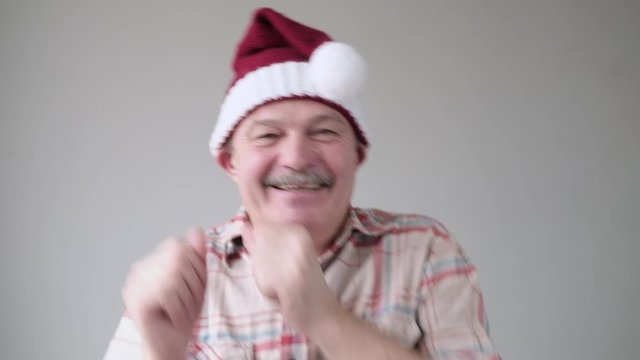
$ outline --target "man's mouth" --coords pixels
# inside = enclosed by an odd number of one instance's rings
[[[334,180],[333,176],[326,172],[308,171],[296,172],[292,172],[275,176],[267,176],[264,180],[262,185],[283,191],[317,191],[323,188],[329,188],[333,186]]]
[[[278,190],[287,191],[315,191],[320,189],[324,187],[326,187],[320,184],[272,184],[274,185],[269,185],[269,186]]]

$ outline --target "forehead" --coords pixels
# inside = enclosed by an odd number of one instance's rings
[[[331,107],[316,101],[304,99],[288,99],[273,102],[262,105],[253,111],[241,121],[237,130],[268,122],[285,125],[289,124],[302,125],[311,125],[323,121],[330,121],[351,127],[348,121],[342,114]]]

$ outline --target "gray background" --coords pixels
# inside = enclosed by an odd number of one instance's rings
[[[268,3],[299,20],[325,29],[338,39],[355,45],[368,59],[371,75],[365,101],[374,146],[360,175],[354,204],[430,214],[444,222],[463,244],[478,267],[495,343],[506,359],[637,359],[640,353],[640,241],[640,20],[640,2],[615,0],[354,1],[308,2],[289,0]],[[129,265],[169,234],[180,234],[189,224],[211,226],[231,216],[239,202],[234,187],[208,154],[207,141],[230,76],[229,61],[256,1],[2,1],[0,7],[0,103],[1,219],[0,358],[5,359],[97,359],[103,355],[123,308],[119,292]]]

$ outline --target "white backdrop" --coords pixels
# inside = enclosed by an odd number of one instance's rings
[[[619,0],[347,1],[308,2],[288,0],[268,3],[293,17],[326,30],[336,38],[355,45],[368,60],[371,74],[365,102],[374,145],[361,172],[354,204],[429,214],[443,221],[458,238],[478,267],[495,343],[506,359],[637,359],[640,352],[640,188],[640,2]],[[123,308],[119,292],[129,265],[169,234],[178,234],[191,224],[211,226],[231,216],[239,203],[234,187],[208,154],[207,141],[231,73],[228,66],[234,47],[259,1],[85,1],[3,0],[0,4],[0,103],[1,219],[0,359],[94,359],[102,357]]]

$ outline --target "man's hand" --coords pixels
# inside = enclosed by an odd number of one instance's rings
[[[257,286],[265,296],[278,302],[284,317],[289,323],[304,333],[321,348],[326,357],[334,359],[420,359],[417,353],[400,345],[397,341],[383,334],[373,326],[362,321],[341,307],[339,302],[326,283],[309,234],[302,225],[266,224],[253,223],[246,226],[243,238],[253,269],[253,273]]]
[[[169,238],[152,253],[133,265],[122,292],[128,312],[142,336],[144,349],[147,359],[175,359],[184,358],[187,344],[192,336],[194,324],[200,313],[204,298],[206,282],[206,238],[201,229],[192,229],[186,233],[186,242],[176,238]]]
[[[338,310],[340,304],[326,283],[309,233],[302,225],[247,223],[243,236],[243,241],[249,252],[249,256],[253,269],[254,277],[258,287],[265,296],[278,302],[284,317],[292,325],[305,333],[317,324],[327,318],[327,314]]]

